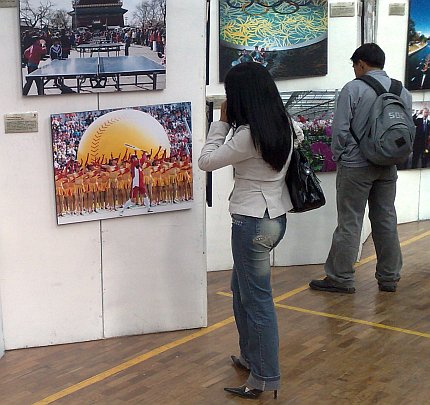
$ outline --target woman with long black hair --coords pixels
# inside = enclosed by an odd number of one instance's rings
[[[264,391],[274,391],[275,399],[280,385],[280,376],[278,355],[279,343],[277,320],[273,301],[271,283],[270,252],[283,238],[286,228],[286,212],[292,207],[285,181],[293,144],[293,123],[285,109],[275,83],[266,68],[254,61],[237,65],[229,71],[225,79],[226,100],[221,107],[220,121],[212,123],[198,163],[201,170],[212,171],[232,164],[235,170],[235,185],[230,197],[229,209],[232,219],[232,231],[231,244],[234,263],[231,284],[233,295],[233,309],[239,336],[240,356],[231,356],[234,367],[250,370],[250,374],[245,384],[239,387],[225,388],[228,392],[242,397],[256,399]],[[226,137],[232,127],[234,135],[225,143]]]

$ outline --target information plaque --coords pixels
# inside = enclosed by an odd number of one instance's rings
[[[338,3],[331,3],[330,6],[330,16],[331,18],[336,17],[354,17],[355,15],[355,2],[340,2]]]
[[[0,8],[18,7],[18,0],[0,0]]]
[[[389,5],[389,13],[390,17],[391,15],[404,16],[405,14],[405,4],[403,3],[392,3],[390,4]]]
[[[5,133],[19,133],[38,132],[38,112],[27,112],[25,113],[10,113],[4,115],[5,129]]]

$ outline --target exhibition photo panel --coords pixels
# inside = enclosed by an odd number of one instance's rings
[[[58,225],[87,221],[180,210],[191,208],[193,200],[191,104],[187,102],[134,107],[123,109],[112,109],[55,114],[51,115],[51,128],[57,221]]]
[[[300,146],[314,171],[319,172],[325,172],[336,171],[336,166],[331,149],[332,131],[332,124],[337,102],[339,90],[310,90],[304,91],[281,92],[281,96],[286,109],[293,119],[298,123],[304,134],[304,140]],[[414,102],[412,110],[413,120],[416,126],[416,133],[413,146],[413,150],[405,162],[397,165],[398,170],[430,168],[430,101],[425,102]]]
[[[22,78],[22,92],[24,96],[64,94],[154,90],[164,89],[166,85],[166,59],[165,55],[166,33],[166,0],[20,0],[20,47]]]
[[[408,40],[408,51],[406,65],[406,74],[405,85],[410,90],[423,90],[430,89],[430,48],[428,43],[430,36],[430,16],[428,12],[428,0],[410,0],[409,15]]]
[[[254,61],[263,64],[269,71],[275,79],[319,76],[327,74],[327,39],[328,23],[327,0],[297,0],[293,1],[277,0],[219,0],[219,78],[222,83],[227,72],[231,67],[243,62]]]
[[[281,96],[286,109],[291,116],[298,124],[302,130],[304,135],[304,140],[301,144],[301,148],[305,154],[313,170],[317,172],[327,172],[336,170],[336,164],[333,160],[333,155],[331,151],[331,145],[332,123],[338,94],[338,90],[321,90],[319,91],[304,91],[282,92]]]
[[[415,169],[426,168],[430,166],[430,115],[429,117],[430,100],[426,102],[413,102],[412,109],[414,123],[416,127],[416,132],[413,147],[413,151],[406,162],[404,164],[398,165],[398,169]]]

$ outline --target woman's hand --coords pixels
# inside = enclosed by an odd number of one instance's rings
[[[221,105],[221,110],[220,121],[228,123],[227,114],[227,100],[225,100]]]

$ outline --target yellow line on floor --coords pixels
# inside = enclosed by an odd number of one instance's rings
[[[203,329],[167,344],[154,349],[149,352],[136,357],[129,360],[103,372],[89,378],[36,402],[32,405],[44,405],[52,403],[57,400],[72,394],[82,389],[106,379],[125,370],[171,349],[186,343],[197,338],[208,334],[229,324],[234,322],[234,317],[229,317],[229,318]],[[307,288],[307,286],[298,288],[275,298],[275,301],[282,300],[288,297],[290,297],[302,291]],[[216,294],[231,297],[231,293],[219,292]]]
[[[160,354],[200,337],[208,334],[229,324],[234,322],[234,317],[230,317],[215,324],[167,344],[154,349],[89,378],[34,403],[32,405],[45,405],[72,394],[84,388],[104,380],[127,369],[143,362]],[[284,308],[301,312],[359,323],[371,326],[393,330],[424,337],[430,338],[429,334],[422,333],[375,323],[320,312],[279,304],[280,301],[293,296],[308,289],[308,284],[274,298],[275,305]],[[401,243],[401,247],[409,244],[424,238],[430,235],[430,230]],[[357,267],[376,259],[376,255],[372,255],[358,262],[355,267]],[[231,297],[233,294],[222,292],[216,294]]]
[[[430,236],[430,231],[426,231],[428,232],[425,232],[409,239],[400,243],[401,247],[406,246],[417,241],[426,237]]]
[[[305,286],[304,286],[297,288],[296,289],[281,295],[273,299],[274,302],[276,303],[285,299],[293,296],[309,288],[307,285]],[[220,291],[216,294],[219,295],[229,297],[231,298],[233,296],[232,293]]]
[[[400,246],[403,247],[430,236],[430,231],[428,231],[423,233],[404,241],[400,243]],[[376,260],[376,256],[375,254],[361,260],[354,265],[355,268],[359,267],[374,260]]]
[[[203,329],[167,344],[154,349],[148,352],[138,356],[116,366],[80,382],[34,403],[33,405],[42,405],[49,404],[57,400],[67,396],[89,386],[99,382],[129,368],[134,366],[147,360],[171,349],[179,346],[197,338],[208,334],[229,324],[234,322],[234,317],[229,317],[229,318]]]
[[[412,335],[428,338],[430,339],[430,334],[426,333],[419,332],[407,329],[400,328],[378,323],[353,318],[327,313],[317,311],[309,310],[303,308],[281,304],[276,304],[276,307],[282,308],[307,314],[315,315],[334,319],[346,321],[369,326],[376,328],[380,328]]]
[[[360,260],[360,261],[354,264],[354,268],[357,268],[374,260],[376,260],[376,254],[372,255]]]
[[[275,298],[274,297],[274,302],[276,303],[291,297],[299,293],[308,289],[309,288],[308,285],[305,285],[283,294]]]
[[[296,288],[296,289],[286,293],[274,299],[274,302],[279,302],[294,295],[298,293],[306,290],[309,288],[308,285],[304,285],[304,286]],[[430,236],[430,230],[404,241],[399,244],[403,247]],[[375,254],[362,259],[353,266],[357,268],[371,262],[377,258]]]
[[[426,333],[419,332],[407,329],[400,328],[378,323],[363,320],[344,316],[305,309],[300,307],[290,306],[282,304],[277,303],[275,298],[274,300],[276,308],[277,307],[290,310],[307,314],[315,315],[344,321],[356,323],[373,327],[385,329],[427,338],[430,338],[430,334]],[[217,294],[229,297],[233,297],[231,293],[219,292]]]

